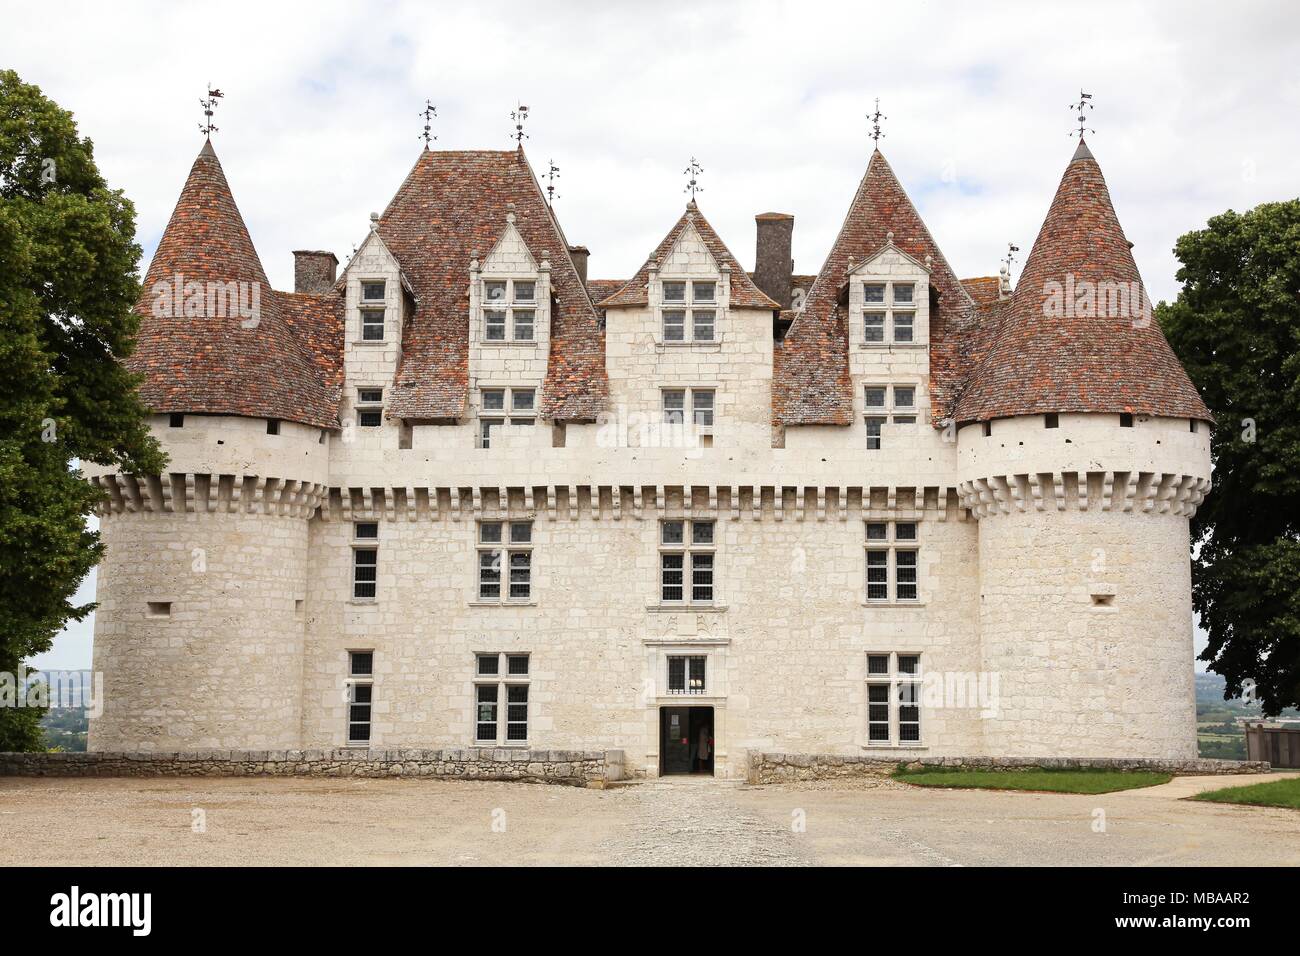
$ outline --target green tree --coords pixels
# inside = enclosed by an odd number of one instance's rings
[[[1300,200],[1264,204],[1241,215],[1231,210],[1208,221],[1207,228],[1182,235],[1174,248],[1182,264],[1177,276],[1184,286],[1173,305],[1162,303],[1156,313],[1164,332],[1218,421],[1211,443],[1214,487],[1193,520],[1193,539],[1200,545],[1193,564],[1195,607],[1210,638],[1201,659],[1226,679],[1225,697],[1239,696],[1246,681],[1254,681],[1257,696],[1267,714],[1300,703]]]
[[[0,671],[15,673],[23,660],[46,649],[67,621],[84,619],[94,605],[72,605],[77,586],[101,556],[102,544],[85,522],[99,495],[73,467],[80,460],[117,465],[129,473],[159,472],[164,457],[150,435],[134,379],[121,363],[131,349],[138,321],[131,310],[139,295],[133,207],[119,190],[110,190],[95,166],[91,141],[78,137],[73,117],[11,71],[0,71],[0,622]],[[39,711],[0,706],[0,751],[40,748]]]

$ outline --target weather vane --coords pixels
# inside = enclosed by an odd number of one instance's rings
[[[515,131],[512,135],[520,146],[522,145],[522,139],[530,137],[524,131],[524,124],[528,118],[529,111],[529,107],[520,103],[515,110],[511,112],[511,118],[515,123]]]
[[[200,103],[204,110],[205,123],[200,124],[200,129],[204,134],[209,139],[212,132],[218,131],[218,127],[213,124],[213,115],[218,102],[225,95],[218,89],[209,88],[206,98],[201,99]]]
[[[870,134],[878,149],[878,140],[885,135],[882,131],[879,121],[889,118],[880,112],[879,107],[879,98],[875,98],[875,110],[873,114],[867,114],[867,118],[872,121],[872,131]]]
[[[695,197],[698,192],[702,191],[703,187],[699,186],[697,177],[704,171],[702,167],[698,162],[695,157],[692,157],[689,166],[684,170],[684,174],[690,177],[687,185],[683,191],[690,192],[692,204],[695,200]]]
[[[1085,132],[1094,133],[1096,129],[1086,128],[1086,112],[1094,108],[1091,102],[1092,95],[1081,90],[1079,103],[1068,106],[1071,111],[1077,111],[1077,121],[1079,125],[1077,135],[1082,139]],[[1076,133],[1072,131],[1069,135],[1073,137]]]
[[[556,193],[555,180],[560,178],[560,168],[550,159],[547,177],[548,184],[546,188],[548,206],[552,205],[555,198],[562,198]]]
[[[436,117],[436,107],[432,105],[430,101],[426,98],[426,107],[416,116],[422,116],[425,122],[421,136],[425,142],[425,148],[428,149],[432,140],[436,140],[438,136],[431,134],[431,119]]]
[[[1014,243],[1008,242],[1008,250],[1004,261],[1008,274],[1012,264],[1017,261],[1014,254],[1020,251],[1020,247]]]

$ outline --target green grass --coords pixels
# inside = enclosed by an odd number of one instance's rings
[[[1173,777],[1169,774],[1144,771],[1115,771],[1100,769],[1063,769],[1029,768],[1021,770],[989,770],[931,767],[909,770],[900,767],[892,776],[896,779],[913,785],[946,788],[968,788],[1090,794],[1098,794],[1153,786],[1166,783]]]
[[[1231,787],[1200,793],[1191,798],[1196,800],[1257,806],[1267,806],[1300,809],[1300,776],[1263,783]]]

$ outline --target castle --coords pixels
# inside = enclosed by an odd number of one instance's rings
[[[424,151],[341,273],[331,252],[297,251],[294,292],[272,291],[210,141],[197,156],[146,278],[134,368],[169,463],[166,475],[133,475],[86,467],[104,495],[93,666],[105,676],[103,714],[91,724],[91,750],[492,748],[622,750],[632,772],[741,774],[748,751],[830,755],[1192,758],[1196,755],[1188,520],[1210,486],[1210,414],[1156,325],[1097,161],[1080,138],[1013,293],[1008,276],[958,280],[881,151],[874,152],[819,274],[793,275],[791,215],[758,214],[756,270],[747,274],[693,200],[629,280],[588,279],[586,247],[569,243],[523,151]]]

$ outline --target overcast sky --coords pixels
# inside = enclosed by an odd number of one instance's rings
[[[202,142],[200,99],[209,82],[224,92],[213,140],[267,272],[277,288],[292,288],[292,249],[329,248],[344,261],[418,157],[425,98],[437,105],[435,149],[510,148],[511,111],[520,101],[532,108],[525,148],[540,176],[551,159],[562,169],[556,209],[570,241],[590,246],[592,278],[630,276],[680,215],[685,169],[693,155],[705,166],[699,205],[743,264],[752,268],[756,212],[794,213],[796,271],[818,272],[870,155],[867,114],[880,97],[885,153],[958,276],[994,275],[1010,240],[1028,251],[1073,148],[1071,103],[1083,88],[1094,95],[1089,137],[1153,301],[1176,295],[1174,240],[1218,212],[1296,196],[1300,180],[1300,6],[1289,2],[1006,4],[599,2],[465,3],[4,3],[0,61],[74,113],[105,177],[134,201],[146,265]],[[52,667],[89,665],[89,627],[73,627],[41,661]]]

